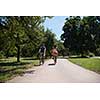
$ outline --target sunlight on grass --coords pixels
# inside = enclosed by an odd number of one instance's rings
[[[26,70],[32,67],[36,67],[33,65],[38,64],[39,61],[31,58],[30,60],[30,58],[26,59],[27,58],[21,58],[21,61],[17,63],[16,61],[17,61],[15,57],[9,57],[11,58],[4,59],[0,59],[0,82],[4,82],[18,75],[20,75],[24,74]]]
[[[88,69],[94,71],[98,73],[100,73],[100,59],[96,58],[72,58],[68,60],[78,65]]]

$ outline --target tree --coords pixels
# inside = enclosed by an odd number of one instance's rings
[[[40,30],[41,23],[43,23],[45,19],[43,18],[45,17],[35,16],[28,16],[22,17],[24,16],[20,17],[19,16],[17,17],[11,17],[9,18],[10,22],[12,25],[13,28],[14,26],[14,31],[11,33],[14,33],[15,43],[16,48],[17,46],[17,62],[21,61],[19,60],[20,58],[20,46],[25,44],[26,43],[31,44],[33,45],[30,45],[35,47],[34,49],[36,49],[38,44],[39,39],[40,41],[39,34],[41,37],[40,33],[39,29]],[[37,50],[33,50],[35,51]]]
[[[56,41],[57,49],[59,53],[59,56],[63,56],[63,58],[66,54],[65,53],[66,51],[62,41],[58,40],[60,41]]]
[[[47,18],[52,18],[52,16],[48,17],[50,16],[3,16],[5,17],[0,17],[0,45],[1,43],[0,47],[1,51],[3,51],[5,56],[8,57],[12,55],[17,56],[17,62],[21,61],[20,60],[20,55],[23,56],[32,56],[33,54],[35,55],[38,51],[38,49],[40,45],[43,41],[43,40],[45,33],[44,28],[42,24],[46,19]]]
[[[79,29],[80,23],[79,23],[81,19],[78,15],[77,17],[72,17],[66,18],[66,21],[64,27],[63,25],[63,30],[64,32],[61,36],[61,40],[65,41],[64,42],[64,45],[67,49],[68,47],[70,51],[73,52],[74,51],[78,53],[78,49],[79,51],[78,46],[79,46],[78,41],[79,37],[78,39],[79,35]]]
[[[100,24],[98,23],[100,23],[99,19],[100,21],[99,17],[95,16],[89,16],[81,18],[82,17],[77,16],[73,16],[68,18],[67,18],[64,27],[63,25],[63,29],[64,33],[61,35],[61,39],[64,41],[64,45],[67,49],[68,47],[70,51],[75,53],[77,54],[81,54],[83,56],[89,53],[90,52],[96,53],[95,52],[98,44],[97,41],[99,41],[100,37],[99,39]]]

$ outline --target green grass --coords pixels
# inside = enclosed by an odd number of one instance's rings
[[[38,65],[38,62],[40,61],[30,58],[21,58],[21,60],[18,64],[16,61],[16,58],[14,57],[12,58],[4,59],[0,59],[0,82],[5,82],[10,79],[11,79],[16,76],[20,75],[24,75],[22,74],[26,73],[26,70],[34,66],[35,67],[34,65]]]
[[[68,60],[76,64],[85,68],[96,72],[100,74],[100,59],[96,58],[71,58]]]

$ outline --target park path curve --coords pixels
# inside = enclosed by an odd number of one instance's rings
[[[46,61],[44,65],[42,66],[37,67],[29,69],[28,71],[32,73],[27,73],[22,76],[15,77],[14,79],[8,81],[7,83],[99,83],[100,81],[100,74],[98,74],[92,71],[90,71],[79,66],[72,63],[66,59],[58,59],[58,61],[56,65],[51,64],[53,63],[53,60],[51,59],[47,61]]]

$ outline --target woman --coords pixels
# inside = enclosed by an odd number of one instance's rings
[[[55,44],[51,51],[51,55],[52,55],[54,60],[54,64],[58,63],[57,62],[58,51],[57,50],[57,49]]]

